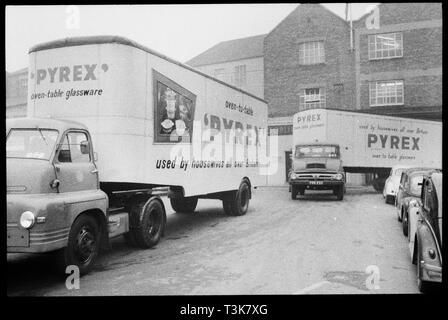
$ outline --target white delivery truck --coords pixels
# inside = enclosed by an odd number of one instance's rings
[[[442,122],[419,120],[413,119],[339,110],[323,109],[312,109],[296,113],[293,117],[293,164],[289,181],[291,188],[291,195],[294,200],[299,193],[303,194],[307,189],[322,190],[332,190],[339,200],[343,199],[345,188],[345,173],[372,173],[376,177],[372,183],[377,191],[382,190],[381,183],[387,176],[392,166],[402,164],[425,167],[441,168],[442,162]]]
[[[253,188],[263,183],[264,179],[260,172],[264,162],[267,121],[267,105],[264,100],[220,81],[125,38],[112,36],[97,36],[65,39],[37,45],[30,50],[28,111],[27,118],[7,120],[7,252],[40,252],[57,251],[62,266],[71,264],[78,265],[82,274],[90,270],[102,244],[107,244],[108,238],[123,234],[130,244],[146,248],[157,244],[164,231],[166,220],[165,209],[159,195],[168,194],[173,209],[177,212],[194,212],[198,198],[218,199],[223,202],[224,211],[230,215],[242,215],[246,213]]]

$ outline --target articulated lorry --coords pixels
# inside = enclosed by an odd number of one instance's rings
[[[253,189],[265,181],[261,171],[264,165],[267,119],[267,105],[264,100],[220,81],[127,39],[113,36],[97,36],[65,39],[37,45],[30,49],[29,83],[27,118],[7,119],[7,251],[32,253],[55,252],[61,267],[77,265],[82,275],[90,271],[101,247],[108,247],[108,239],[121,235],[133,246],[148,248],[157,244],[164,233],[166,222],[166,212],[161,196],[168,196],[175,212],[189,213],[194,212],[199,198],[218,199],[222,201],[225,213],[234,216],[243,215],[247,212]]]
[[[441,168],[442,162],[442,122],[420,120],[330,109],[313,109],[296,113],[293,117],[293,164],[289,179],[292,199],[296,199],[298,194],[304,195],[305,190],[332,190],[339,200],[343,199],[345,191],[346,173],[371,173],[374,177],[372,184],[377,191],[381,191],[385,180],[392,166],[402,164],[425,167]]]

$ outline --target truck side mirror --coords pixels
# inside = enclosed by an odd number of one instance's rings
[[[90,152],[90,145],[88,141],[82,141],[80,144],[80,150],[82,154],[89,154]]]

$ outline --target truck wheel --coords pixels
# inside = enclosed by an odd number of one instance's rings
[[[408,216],[407,212],[405,212],[403,213],[402,224],[402,228],[404,236],[408,237]]]
[[[234,194],[234,200],[229,201],[227,200],[223,200],[223,205],[224,211],[227,215],[236,216],[240,216],[246,214],[249,204],[250,187],[246,181],[243,181],[240,185],[239,190]]]
[[[305,189],[300,189],[299,192],[299,193],[302,197],[305,193]]]
[[[297,187],[297,186],[292,185],[291,188],[291,199],[294,200],[296,199],[299,192],[298,188]]]
[[[133,233],[134,240],[137,246],[143,248],[150,248],[157,244],[162,236],[166,221],[166,216],[165,211],[161,203],[157,200],[152,199],[146,202],[139,202],[133,209],[130,215],[134,214],[138,219],[137,224],[129,231]]]
[[[198,202],[198,198],[196,197],[186,197],[182,198],[170,198],[170,202],[173,209],[176,213],[193,213],[196,208]]]
[[[74,221],[69,234],[67,247],[57,252],[57,264],[60,271],[64,273],[67,266],[72,265],[78,266],[80,275],[84,275],[91,271],[99,252],[100,246],[100,239],[101,237],[100,228],[96,220],[92,216],[86,215],[81,215]]]
[[[343,200],[344,196],[344,186],[339,186],[341,187],[337,187],[336,192],[337,200],[341,200],[339,201]]]

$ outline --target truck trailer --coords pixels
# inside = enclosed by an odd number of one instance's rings
[[[296,113],[293,117],[293,161],[292,170],[289,176],[289,181],[292,199],[296,199],[298,194],[304,195],[305,190],[332,190],[339,200],[343,199],[345,191],[346,173],[368,173],[373,174],[372,184],[377,191],[381,191],[385,180],[392,166],[402,164],[423,167],[442,168],[442,123],[435,121],[420,120],[391,116],[387,116],[341,110],[325,109],[313,109]]]
[[[168,196],[175,212],[193,213],[199,198],[222,200],[225,213],[232,216],[245,215],[253,189],[265,181],[261,173],[264,163],[267,120],[267,104],[263,99],[211,77],[128,39],[115,36],[96,36],[63,39],[37,45],[30,49],[27,118],[7,120],[7,252],[55,252],[61,267],[77,265],[82,275],[90,271],[101,247],[108,247],[109,238],[123,235],[131,246],[149,248],[158,243],[164,232],[166,223],[166,212],[160,196]]]

